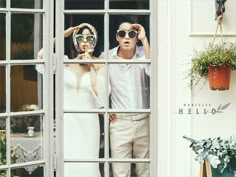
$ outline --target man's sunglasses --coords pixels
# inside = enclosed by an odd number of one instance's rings
[[[77,36],[76,34],[76,38],[78,42],[83,42],[85,38],[87,40],[85,41],[92,42],[93,42],[94,38],[95,39],[94,35],[90,34],[92,35],[86,35],[78,34]]]
[[[137,31],[133,30],[124,30],[120,29],[122,30],[117,30],[117,33],[119,37],[124,38],[128,32],[128,36],[131,38],[135,38],[137,34]]]

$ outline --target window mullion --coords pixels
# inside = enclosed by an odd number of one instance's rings
[[[8,78],[12,78],[10,76],[11,71],[10,58],[11,37],[11,13],[8,11],[6,14],[6,63],[7,61],[6,70],[6,108],[6,112],[7,116],[6,121],[6,159],[7,163],[6,164],[8,167],[7,172],[7,176],[10,176],[11,170],[9,167],[11,158],[10,151],[10,115],[9,117],[10,109],[10,79]],[[9,10],[10,3],[8,0],[7,7]]]

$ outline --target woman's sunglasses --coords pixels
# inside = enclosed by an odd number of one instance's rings
[[[92,42],[93,42],[94,38],[95,39],[94,35],[90,34],[92,35],[86,35],[78,34],[77,36],[76,34],[76,38],[78,42],[83,42],[85,38],[87,40],[85,41]]]
[[[137,34],[137,31],[133,30],[124,30],[120,29],[122,30],[117,30],[117,33],[119,37],[124,38],[128,32],[128,36],[131,38],[135,38]]]

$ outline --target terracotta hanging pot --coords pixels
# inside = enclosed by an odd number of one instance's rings
[[[228,90],[229,88],[230,83],[231,69],[229,65],[222,65],[220,66],[210,66],[208,69],[208,76],[210,87],[213,90]]]

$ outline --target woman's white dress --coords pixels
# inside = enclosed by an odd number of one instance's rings
[[[99,118],[97,113],[64,113],[64,160],[74,160],[97,159],[99,156],[100,132]],[[104,99],[104,89],[101,88],[104,86],[104,77],[97,77],[97,83],[100,85],[98,89],[100,99],[95,95],[92,89],[91,84],[90,72],[85,73],[81,78],[80,83],[80,88],[77,88],[77,78],[74,72],[68,67],[64,67],[64,109],[96,109],[102,107]],[[98,163],[78,162],[69,163],[65,162],[64,165],[64,177],[100,177],[99,165]],[[36,69],[39,73],[44,74],[44,65],[36,65]],[[38,58],[43,58],[39,56]]]
[[[96,113],[64,113],[64,159],[70,160],[97,159],[99,156],[100,130],[98,114]],[[77,78],[70,68],[66,67],[64,69],[64,109],[96,109],[97,107],[96,101],[97,103],[96,97],[92,90],[91,83],[90,72],[85,73],[81,78],[78,89]],[[64,168],[64,177],[100,177],[99,167],[99,163],[87,163],[89,162],[81,163],[65,163]]]

